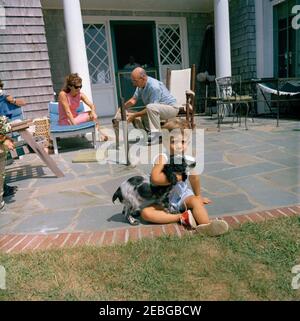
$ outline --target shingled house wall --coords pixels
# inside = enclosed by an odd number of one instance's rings
[[[48,105],[49,101],[53,100],[53,86],[51,76],[50,67],[43,15],[40,0],[0,0],[0,5],[5,13],[5,25],[0,28],[0,78],[4,83],[6,92],[16,97],[21,97],[27,100],[27,104],[23,109],[26,118],[34,118],[44,116],[48,114]]]

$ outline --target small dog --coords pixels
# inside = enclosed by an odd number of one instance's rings
[[[150,177],[138,176],[134,176],[123,182],[115,192],[112,198],[113,204],[117,198],[124,206],[122,213],[131,225],[138,225],[139,221],[135,217],[139,216],[142,209],[151,205],[152,204],[161,204],[167,208],[168,206],[168,195],[172,188],[177,182],[176,174],[182,174],[182,182],[188,178],[187,173],[188,169],[196,167],[196,163],[194,158],[187,156],[177,156],[171,156],[169,163],[165,164],[163,171],[171,185],[163,186],[159,186],[153,185],[150,181]]]

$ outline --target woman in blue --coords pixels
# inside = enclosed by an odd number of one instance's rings
[[[4,85],[2,81],[0,79],[0,115],[3,115],[10,119],[12,119],[14,114],[21,114],[21,111],[18,109],[22,106],[26,105],[26,101],[23,99],[19,98],[15,98],[10,95],[6,95],[3,90]]]
[[[19,98],[15,98],[10,95],[6,95],[3,90],[4,85],[2,81],[0,79],[0,116],[5,116],[9,119],[11,120],[18,115],[19,116],[23,115],[22,114],[20,107],[26,105],[26,101],[23,99]],[[17,188],[16,186],[10,186],[5,183],[4,182],[3,191],[3,196],[5,197],[13,195],[16,192]],[[6,137],[4,143],[8,149],[12,149],[14,148],[13,141],[9,138]]]

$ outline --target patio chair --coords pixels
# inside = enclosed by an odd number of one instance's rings
[[[250,108],[249,104],[253,102],[252,96],[248,95],[240,95],[241,91],[241,76],[233,76],[229,77],[223,77],[215,79],[216,83],[217,103],[218,131],[220,131],[221,124],[224,118],[228,115],[232,115],[232,127],[236,116],[239,123],[241,127],[242,106],[246,106],[245,115],[245,129],[248,130],[247,124],[247,120]]]
[[[178,114],[178,117],[185,117],[190,124],[191,128],[195,127],[194,119],[195,109],[195,88],[196,68],[194,63],[191,68],[179,70],[172,70],[168,67],[167,71],[166,86],[169,90],[172,95],[176,98],[177,102],[181,107]]]
[[[83,135],[91,132],[93,141],[94,148],[96,148],[96,124],[92,121],[84,123],[77,125],[59,125],[58,122],[59,119],[58,104],[57,102],[50,102],[49,105],[50,127],[50,136],[53,141],[54,154],[58,154],[57,137],[63,138],[80,135]],[[78,112],[84,111],[84,107],[82,101],[77,111]]]

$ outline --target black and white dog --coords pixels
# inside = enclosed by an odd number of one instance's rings
[[[188,178],[187,173],[190,168],[194,168],[196,164],[194,157],[176,155],[170,157],[169,163],[165,164],[163,171],[171,185],[163,186],[159,186],[153,185],[150,181],[150,177],[142,176],[134,176],[123,182],[115,192],[112,198],[113,204],[117,198],[124,206],[122,213],[131,225],[138,225],[139,221],[135,217],[139,216],[142,209],[153,204],[160,204],[167,208],[168,206],[168,195],[172,188],[177,182],[176,174],[181,174],[183,182]]]

